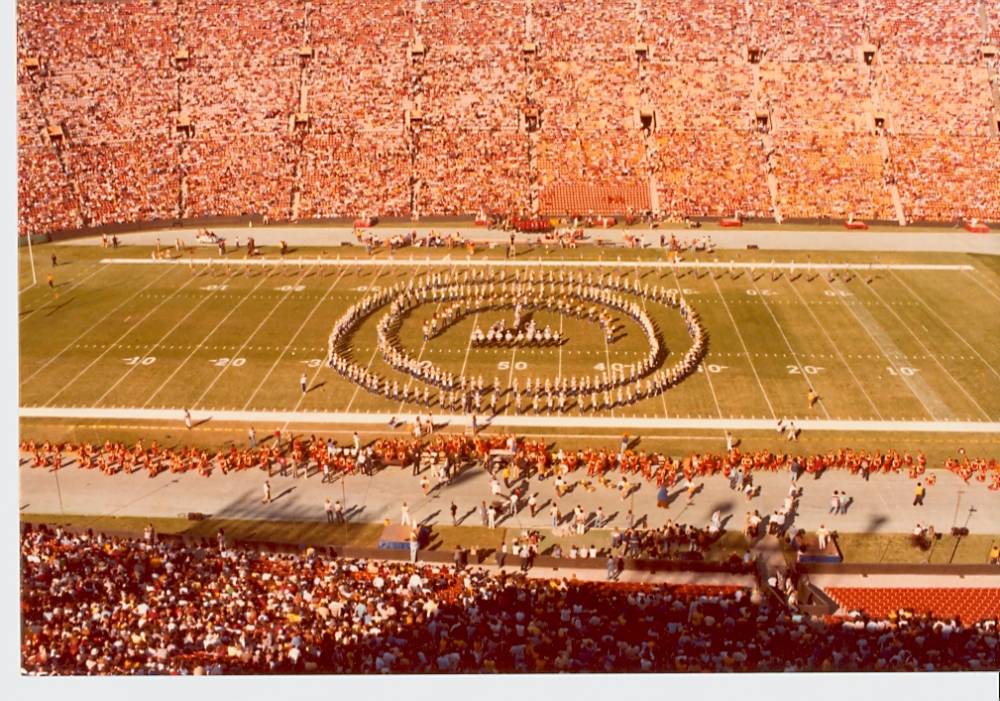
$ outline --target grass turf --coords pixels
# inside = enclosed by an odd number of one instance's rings
[[[85,247],[39,246],[38,259],[57,252],[56,289],[36,285],[21,294],[21,404],[25,406],[142,406],[151,408],[324,410],[409,412],[415,409],[368,393],[321,366],[330,327],[339,314],[374,285],[389,285],[422,273],[419,267],[363,267],[357,266],[268,268],[161,266],[101,265],[102,256],[148,258],[151,249],[134,246],[113,251]],[[609,413],[627,416],[957,420],[1000,419],[1000,349],[988,319],[1000,317],[1000,274],[978,256],[948,255],[727,251],[703,258],[726,260],[818,260],[826,262],[957,262],[975,265],[975,272],[885,271],[869,285],[859,276],[850,281],[763,276],[675,274],[668,268],[636,272],[643,283],[679,287],[700,313],[711,336],[709,353],[699,372],[665,394]],[[630,362],[642,353],[646,342],[629,319],[624,337],[608,345],[582,321],[539,313],[538,322],[562,327],[569,341],[558,349],[468,350],[468,338],[474,319],[467,319],[424,346],[418,326],[434,309],[424,304],[405,323],[401,342],[415,354],[451,370],[498,379],[595,374],[602,365]],[[604,260],[611,271],[618,259],[657,259],[659,251],[586,248],[564,251],[525,250],[520,257],[528,266],[533,259]],[[404,385],[410,378],[388,368],[374,349],[376,315],[363,323],[353,339],[355,358]],[[675,311],[649,303],[648,307],[673,354],[683,353],[689,342]],[[822,400],[810,409],[805,397],[809,386],[815,387]],[[299,376],[307,372],[313,389],[304,396],[299,389]],[[305,260],[324,251],[301,248],[292,254]],[[501,257],[500,250],[484,250],[476,257]],[[428,257],[444,259],[448,251],[432,250]],[[22,287],[31,282],[22,264]],[[481,326],[503,313],[477,319]],[[193,255],[210,256],[212,250],[200,249]]]

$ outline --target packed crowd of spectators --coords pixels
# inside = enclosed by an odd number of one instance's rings
[[[227,545],[186,545],[148,531],[144,540],[69,533],[42,527],[23,531],[20,541],[21,601],[21,667],[26,674],[121,675],[339,673],[850,671],[995,670],[998,639],[995,620],[978,622],[940,621],[928,615],[896,614],[876,620],[863,614],[815,617],[777,603],[756,587],[596,583],[490,574],[485,569],[330,558],[310,550],[294,555],[269,554]]]
[[[915,4],[905,0],[869,0],[867,18],[870,28],[872,42],[880,46],[885,61],[892,64],[914,63],[923,64],[947,63],[952,64],[970,64],[976,61],[978,49],[984,37],[978,14],[979,0],[936,0]]]
[[[140,0],[111,6],[62,0],[18,0],[18,83],[20,152],[21,232],[181,217],[262,215],[269,220],[333,216],[519,213],[544,201],[549,208],[588,198],[603,212],[608,185],[647,186],[655,173],[667,215],[770,215],[771,211],[759,146],[743,137],[758,106],[772,111],[775,129],[861,131],[872,93],[852,57],[868,31],[880,51],[879,90],[892,134],[988,136],[993,130],[989,83],[976,52],[985,39],[975,0],[923,3],[916,10],[900,0],[876,0],[862,5],[821,0],[804,5],[786,0],[665,2],[543,0],[497,4],[478,0],[411,2],[327,0],[255,3],[249,10],[235,0]],[[945,208],[969,218],[996,218],[990,177],[964,177],[976,165],[933,157],[941,174],[915,181],[942,186],[937,195],[951,207],[923,202],[929,197],[903,196],[910,218],[937,217]],[[830,201],[815,197],[786,206],[785,215],[843,216],[843,210],[883,212],[885,187],[860,188],[851,199],[876,198],[856,205],[837,194],[870,179],[866,170],[853,178],[839,172]],[[858,160],[847,140],[827,144],[806,159],[850,170]],[[760,105],[754,103],[747,48],[762,51]],[[637,123],[639,105],[656,106],[658,133],[648,140]],[[985,140],[946,146],[950,160],[992,147]],[[819,182],[807,168],[785,191],[792,200]],[[524,133],[525,107],[538,109],[537,134]],[[551,186],[584,187],[571,197],[540,195]],[[636,41],[650,45],[645,65],[632,50]],[[988,24],[999,34],[1000,17],[987,2]],[[894,160],[901,180],[910,154],[904,151]],[[426,52],[412,58],[406,48],[420,41]],[[64,137],[48,143],[49,127],[59,126]],[[403,127],[406,110],[419,119]],[[536,53],[524,54],[525,43],[536,43]]]
[[[719,128],[711,130],[684,131],[662,130],[657,133],[653,161],[660,197],[660,210],[674,218],[709,216],[769,216],[771,203],[767,187],[765,154],[759,135],[747,130]]]
[[[750,73],[726,64],[707,62],[668,63],[652,60],[647,67],[649,93],[656,105],[658,120],[663,127],[679,130],[748,129],[751,125],[751,104],[750,99],[752,82]]]
[[[924,219],[943,221],[961,221],[974,218],[984,221],[1000,221],[1000,171],[994,165],[1000,161],[1000,142],[995,138],[986,138],[944,135],[920,135],[900,134],[890,138],[890,149],[895,166],[900,194],[908,220],[913,221]]]
[[[642,4],[644,11],[643,39],[650,44],[650,54],[655,58],[685,62],[720,61],[730,65],[744,61],[748,34],[748,29],[744,13],[744,3],[732,0],[695,0],[681,4],[667,0],[643,0]]]
[[[855,64],[831,64],[801,63],[775,64],[771,63],[761,67],[761,88],[769,105],[775,131],[821,131],[833,130],[851,132],[870,131],[870,124],[866,123],[864,116],[871,108],[870,88],[862,79],[859,67]]]
[[[418,145],[414,170],[420,184],[415,193],[415,205],[422,214],[468,215],[484,211],[520,214],[528,211],[529,162],[527,144],[522,134],[512,130],[476,130],[457,127],[435,127],[424,128],[414,137]]]
[[[787,217],[823,217],[889,220],[895,217],[882,159],[875,138],[867,133],[779,132],[774,134],[777,155],[775,169],[779,184],[779,198],[782,214]]]
[[[992,103],[989,79],[986,71],[982,66],[899,65],[879,73],[881,95],[893,118],[893,131],[902,134],[988,136],[996,133],[996,125],[992,117]]]
[[[391,133],[375,133],[360,131],[349,131],[325,134],[308,134],[303,141],[303,153],[299,218],[310,218],[351,217],[361,215],[404,216],[411,212],[410,181],[412,173],[412,161],[409,149],[400,128]]]
[[[753,0],[745,5],[749,11],[749,36],[753,47],[763,52],[769,61],[787,63],[813,63],[842,64],[854,60],[857,48],[862,40],[863,20],[861,3],[832,0],[812,0],[805,2],[798,0]]]

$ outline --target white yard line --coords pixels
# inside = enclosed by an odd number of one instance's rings
[[[900,324],[917,342],[926,354],[938,365],[951,381],[976,407],[988,421],[992,418],[973,397],[969,393],[962,384],[958,382],[946,367],[932,354],[930,350],[923,342],[915,331],[902,318],[882,297],[873,286],[868,286],[872,293],[881,303],[897,320]]]
[[[152,346],[143,349],[139,354],[144,357],[150,355],[158,348],[203,305],[214,298],[218,291],[212,291],[201,299],[186,312],[183,317],[174,324],[163,334],[158,339]],[[130,367],[93,402],[96,405],[100,405],[107,396],[138,368],[142,366],[138,363]]]
[[[975,274],[965,271],[963,271],[967,277],[971,280],[988,294],[998,301],[1000,301],[1000,294],[999,294],[977,279]]]
[[[713,400],[720,418],[724,416],[714,388],[714,384],[711,378],[711,374],[703,363],[700,367],[709,387]],[[675,281],[675,286],[679,295],[684,299],[683,289],[680,284],[676,269],[672,268],[671,271]],[[666,409],[665,392],[661,392],[661,397],[664,407],[665,415],[669,416]]]
[[[920,302],[922,306],[926,309],[944,326],[970,350],[989,370],[995,377],[1000,378],[1000,372],[991,364],[957,331],[929,305],[926,302],[919,294],[908,285],[897,275],[893,272],[889,273],[904,287],[909,291],[912,296]]]
[[[805,383],[808,389],[813,390],[813,383],[809,380],[802,363],[800,361],[798,356],[784,331],[782,325],[766,300],[766,297],[760,291],[751,272],[750,280],[754,290],[757,292],[757,298],[762,304],[771,317],[783,340],[790,353],[795,364],[798,368],[801,377]],[[826,418],[830,420],[830,414],[826,407],[822,397],[819,397],[818,402]]]
[[[191,359],[211,336],[215,334],[218,330],[249,298],[251,294],[257,290],[262,284],[271,278],[267,275],[262,275],[261,278],[248,294],[241,298],[229,311],[199,342],[195,344],[192,350],[158,387],[147,398],[143,406],[147,408],[152,401],[173,379],[180,371]]]
[[[751,355],[739,328],[728,304],[718,283],[713,276],[708,276],[710,277],[725,308],[742,346],[746,357],[760,389],[772,415],[772,418],[776,420],[777,416],[754,364]]]
[[[200,396],[190,404],[192,408],[198,405],[232,365],[232,360],[241,357],[241,354],[264,325],[274,314],[281,305],[294,293],[294,289],[288,289],[277,303],[273,304],[270,310],[257,326],[244,340],[240,346],[233,354],[230,362],[226,364],[216,376],[206,387]],[[307,269],[296,279],[294,287],[304,279],[310,269]]]
[[[54,362],[69,350],[88,334],[103,323],[122,308],[151,286],[160,280],[171,271],[168,268],[164,273],[155,278],[145,286],[138,290],[119,304],[113,309],[95,322],[66,345],[62,350],[48,358],[42,365],[29,375],[21,379],[20,384],[23,385],[32,379],[52,363]]]
[[[339,282],[346,273],[349,267],[345,265],[324,295],[317,301],[303,320],[298,328],[290,339],[285,345],[271,366],[265,374],[244,405],[243,410],[247,409],[285,355],[294,344],[296,340],[320,307],[336,287]],[[325,357],[320,359],[320,367],[322,367],[325,361]]]
[[[77,281],[67,289],[61,290],[57,288],[52,291],[57,293],[61,296],[67,294],[81,285],[86,281],[98,273],[106,269],[105,267],[98,267],[93,271]],[[19,318],[19,323],[24,321],[40,311],[47,308],[54,303],[55,298],[46,302]],[[39,289],[44,289],[40,282],[38,285]]]
[[[564,268],[568,267],[605,268],[611,266],[616,269],[645,268],[663,269],[664,261],[618,261],[614,262],[587,260],[494,260],[490,259],[410,258],[383,259],[361,258],[327,258],[317,257],[310,259],[246,259],[226,261],[228,265],[261,266],[290,266],[308,263],[319,266],[332,266],[349,265],[357,267],[406,267],[427,266],[450,267],[545,267]],[[813,270],[851,270],[860,272],[896,270],[954,272],[975,270],[972,265],[922,264],[812,263],[808,265],[802,262],[775,262],[766,264],[769,268],[794,271]],[[671,264],[681,268],[704,269],[760,269],[765,263],[744,261],[725,262],[715,261],[681,261]],[[124,259],[101,259],[101,263],[128,265],[211,265],[212,259],[202,258],[182,260]]]
[[[822,332],[828,343],[834,350],[841,362],[845,366],[855,383],[871,406],[877,417],[881,420],[883,417],[879,411],[877,406],[865,389],[864,385],[857,377],[841,351],[839,346],[832,338],[826,328],[826,325],[821,322],[794,283],[785,276],[785,281],[798,297],[801,302],[812,318],[815,324]]]
[[[559,318],[559,330],[560,342],[558,348],[557,378],[561,383],[562,377],[563,347],[564,341],[563,332],[564,334],[564,316],[560,311]]]
[[[362,387],[360,384],[356,384],[352,395],[345,410],[349,411]],[[371,366],[378,354],[377,340],[370,358],[366,366],[367,371]],[[367,287],[370,289],[379,278],[385,266],[381,266],[375,273],[371,282]],[[301,404],[303,397],[300,397],[296,405],[296,410]],[[320,369],[324,366],[321,364],[314,376],[313,381],[317,375]]]
[[[903,355],[888,335],[878,326],[877,322],[864,307],[860,306],[856,309],[847,299],[839,295],[835,296],[851,314],[896,374],[895,376],[901,381],[922,406],[932,420],[938,420],[942,413],[952,414],[943,402],[923,380],[911,377],[900,372],[898,363],[892,359],[892,355],[899,356]],[[822,276],[823,280],[834,293],[843,292],[834,286],[826,277]],[[874,325],[882,338],[881,342],[875,333],[868,325]],[[859,309],[869,316],[867,323],[859,313]],[[928,401],[936,406],[937,412],[929,406]],[[919,389],[914,386],[915,382],[922,385]],[[892,345],[888,350],[885,345]]]
[[[628,416],[608,417],[567,416],[555,415],[524,416],[500,415],[490,422],[492,427],[544,427],[597,428],[741,430],[774,430],[774,421],[769,419],[726,418],[714,419],[677,417],[668,419]],[[1000,433],[1000,422],[980,421],[892,421],[803,419],[795,421],[798,427],[811,431],[858,432]],[[257,423],[352,424],[376,426],[385,426],[391,415],[387,413],[300,411],[252,411],[203,409],[191,418],[210,418],[214,421],[224,421]],[[18,414],[24,418],[65,418],[104,420],[162,420],[179,421],[184,408],[153,409],[133,407],[21,407]],[[436,415],[435,419],[453,426],[467,426],[472,423],[469,415]]]
[[[140,319],[133,324],[104,350],[72,378],[61,386],[44,404],[49,405],[111,351],[120,341],[128,336],[156,311],[195,280],[196,276],[192,275],[191,277],[143,315]]]
[[[459,376],[464,376],[469,357],[472,346],[472,335],[470,332],[469,339],[464,356],[462,365]],[[474,317],[473,324],[473,331],[475,330],[480,314],[477,312]],[[499,388],[495,388],[496,391],[499,391]]]

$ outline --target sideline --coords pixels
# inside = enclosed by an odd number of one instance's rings
[[[595,417],[591,416],[530,416],[501,414],[490,419],[484,416],[479,419],[479,426],[509,429],[523,427],[635,429],[775,430],[775,420],[767,418],[700,418],[682,417],[660,418],[620,416]],[[210,420],[259,423],[350,424],[388,426],[391,418],[402,422],[417,414],[425,416],[427,412],[337,412],[258,410],[251,411],[198,409],[192,411],[192,420],[197,423]],[[1000,433],[1000,422],[984,421],[911,421],[793,419],[797,427],[805,431],[866,432],[987,433]],[[184,409],[148,409],[136,407],[65,407],[31,406],[18,409],[21,418],[52,418],[136,420],[175,420],[181,426]],[[433,414],[435,424],[444,423],[450,426],[471,427],[471,416]]]
[[[784,270],[805,272],[825,270],[844,271],[890,271],[965,272],[974,271],[974,266],[958,264],[921,264],[851,263],[717,261],[669,261],[665,259],[652,261],[590,260],[545,260],[524,258],[520,260],[455,258],[449,255],[439,258],[419,258],[412,256],[408,258],[356,258],[348,257],[324,258],[320,256],[276,259],[239,259],[193,258],[187,259],[103,258],[98,263],[116,265],[148,265],[221,266],[327,266],[412,267],[416,266],[461,267],[553,267],[614,268],[618,269],[641,268],[666,269],[670,268],[715,269]]]

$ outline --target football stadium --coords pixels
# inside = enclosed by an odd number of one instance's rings
[[[126,0],[18,0],[16,7],[20,667],[22,676],[819,672],[1000,671],[1000,4],[986,0]]]

